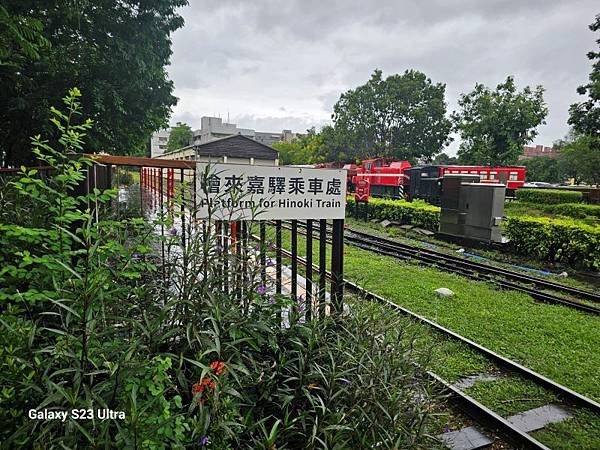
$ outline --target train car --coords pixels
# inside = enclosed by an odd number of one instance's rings
[[[356,164],[352,163],[334,162],[327,163],[318,163],[311,167],[322,169],[343,169],[347,171],[347,192],[352,193],[354,192],[354,187],[353,178],[356,176],[358,168]]]
[[[478,175],[481,183],[501,183],[506,185],[506,196],[510,197],[514,196],[514,191],[525,184],[526,168],[521,166],[511,167],[467,166],[452,166],[430,165],[411,168],[405,172],[408,177],[408,189],[407,197],[409,200],[416,199],[422,199],[430,203],[439,205],[441,193],[441,178],[446,174]]]
[[[375,196],[397,198],[403,198],[405,189],[408,182],[405,172],[412,165],[407,161],[394,161],[383,158],[368,159],[363,161],[360,167],[358,167],[356,175],[353,177],[352,182],[355,186],[360,180],[366,180],[369,184],[370,195]]]

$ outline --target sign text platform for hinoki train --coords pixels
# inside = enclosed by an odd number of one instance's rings
[[[345,215],[346,189],[346,170],[340,170],[230,164],[216,164],[198,163],[196,172],[197,176],[197,194],[196,198],[198,210],[197,217],[202,219],[210,217],[219,220],[229,220],[254,219],[258,220],[279,219],[343,219]]]

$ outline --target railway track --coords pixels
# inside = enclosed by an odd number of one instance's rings
[[[583,408],[600,415],[600,403],[566,387],[534,371],[432,321],[365,289],[349,280],[344,279],[344,283],[347,289],[368,300],[382,304],[416,321],[432,328],[437,332],[446,337],[462,343],[494,363],[505,372],[519,375],[530,380],[537,385],[554,393],[571,410],[575,408]],[[549,448],[508,420],[466,394],[434,373],[427,372],[428,376],[441,388],[450,394],[453,403],[466,413],[479,424],[490,430],[500,433],[509,441],[521,448],[536,449],[547,449]],[[307,263],[304,258],[297,256],[297,261],[305,267]],[[282,249],[282,255],[292,258],[292,253]],[[327,277],[331,277],[330,273],[326,272]],[[319,270],[315,264],[314,268]]]
[[[359,248],[403,260],[415,260],[425,265],[432,266],[476,280],[491,282],[505,289],[510,289],[525,293],[538,301],[566,306],[591,314],[600,315],[600,308],[586,303],[562,296],[556,295],[556,293],[592,302],[600,303],[600,295],[595,293],[541,279],[510,270],[466,260],[462,258],[433,250],[408,245],[385,238],[372,235],[346,228],[344,238],[345,242]],[[305,223],[299,222],[299,226],[305,228]],[[289,229],[286,224],[282,226]]]

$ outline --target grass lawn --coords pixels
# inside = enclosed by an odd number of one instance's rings
[[[571,276],[565,278],[556,276],[563,271],[567,271],[570,275],[574,275],[570,269],[559,264],[551,265],[534,260],[529,260],[521,255],[514,255],[489,248],[464,249],[468,252],[486,258],[482,263],[522,273],[557,283],[588,290],[593,292],[600,289],[600,285],[590,283],[588,279],[577,279]],[[391,239],[405,244],[433,250],[455,256],[460,256],[457,250],[464,247],[438,239],[434,236],[425,236],[413,231],[408,231],[395,227],[384,228],[378,223],[366,222],[350,218],[346,220],[347,225],[356,230]],[[526,268],[549,271],[554,274],[549,276],[526,270]],[[466,261],[474,259],[465,257]]]

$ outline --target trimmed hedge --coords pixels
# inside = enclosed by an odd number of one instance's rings
[[[600,227],[582,224],[575,220],[525,216],[513,216],[504,221],[504,235],[511,240],[511,245],[515,252],[545,261],[554,261],[564,263],[574,267],[591,270],[600,270]],[[409,224],[436,232],[439,226],[440,208],[421,201],[408,202],[401,200],[371,198],[368,204],[369,217],[374,219],[396,221],[402,224]],[[562,211],[584,211],[589,215],[591,210],[595,214],[600,210],[599,206],[575,204],[560,204],[552,206]],[[355,215],[355,200],[349,197],[347,201],[347,214]]]
[[[511,245],[515,252],[543,260],[561,262],[574,267],[593,270],[600,270],[600,227],[595,227],[579,223],[571,219],[554,219],[538,217],[519,216],[521,217],[509,217],[504,226],[504,233],[511,241]]]
[[[408,202],[404,200],[397,200],[374,198],[370,198],[368,204],[368,212],[369,218],[381,220],[385,220],[396,221],[402,224],[410,224],[422,228],[437,232],[439,227],[440,213],[440,208],[436,206],[430,205],[422,201],[418,201]],[[355,215],[355,203],[353,198],[348,197],[347,202],[347,210],[350,215]]]
[[[584,218],[588,216],[593,217],[600,218],[600,205],[595,205],[576,203],[560,203],[562,204],[548,205],[543,209],[548,213],[577,218]]]
[[[516,191],[517,199],[521,201],[539,204],[552,204],[575,203],[580,203],[582,200],[582,193],[578,191],[551,189],[537,189],[521,188]]]

